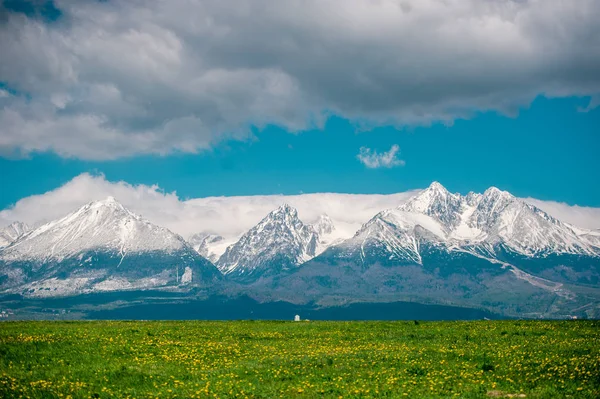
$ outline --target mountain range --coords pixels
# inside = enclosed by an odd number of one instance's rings
[[[218,235],[200,232],[186,240],[166,229],[152,224],[127,210],[113,198],[88,204],[63,218],[32,229],[16,223],[0,233],[0,292],[28,297],[57,297],[106,292],[158,290],[196,295],[200,289],[232,296],[245,294],[262,302],[279,301],[336,306],[360,302],[384,302],[403,301],[479,308],[509,316],[537,317],[598,316],[600,311],[600,231],[578,228],[555,218],[506,192],[493,187],[482,193],[454,194],[436,182],[396,208],[383,210],[364,223],[353,237],[342,239],[336,235],[336,226],[326,214],[310,225],[301,220],[296,209],[286,204],[272,211],[233,243]]]
[[[110,196],[106,200],[90,203],[63,218],[43,225],[24,234],[0,251],[0,290],[7,292],[17,292],[27,296],[40,297],[74,295],[93,292],[148,289],[153,288],[173,288],[189,285],[206,285],[222,278],[220,272],[207,260],[201,256],[181,237],[164,228],[154,225],[129,211]]]

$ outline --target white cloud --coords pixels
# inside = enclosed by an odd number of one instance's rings
[[[100,2],[55,0],[63,16],[53,23],[13,12],[0,5],[0,78],[12,95],[0,97],[0,153],[52,151],[66,157],[109,159],[144,153],[193,152],[209,148],[224,138],[245,139],[251,134],[250,125],[276,124],[295,130],[322,124],[325,110],[367,124],[419,124],[468,117],[476,110],[495,110],[509,114],[538,96],[591,96],[600,94],[600,58],[596,38],[600,36],[600,3],[596,0],[332,0],[246,1],[197,0]]]
[[[600,95],[595,95],[591,97],[589,102],[587,106],[585,107],[579,107],[577,111],[582,112],[586,113],[591,111],[600,106]]]
[[[389,151],[381,153],[366,147],[361,147],[357,157],[361,163],[362,163],[368,168],[390,168],[398,166],[404,166],[406,162],[396,157],[399,153],[400,149],[398,145],[392,145]]]
[[[532,198],[524,198],[523,200],[537,207],[563,222],[566,222],[578,227],[589,229],[600,229],[600,208],[588,207],[581,206],[552,201],[544,201]]]
[[[367,220],[381,210],[397,206],[414,193],[412,192],[384,195],[372,195],[325,193],[316,194],[222,197],[213,197],[182,200],[174,193],[164,193],[158,186],[132,185],[125,182],[109,182],[102,176],[93,176],[89,174],[81,174],[61,187],[43,194],[27,197],[20,200],[12,207],[0,211],[0,226],[6,225],[13,221],[21,221],[35,225],[64,216],[88,202],[113,196],[129,209],[156,224],[166,227],[187,238],[194,233],[207,232],[219,234],[227,238],[237,237],[252,227],[271,211],[284,203],[288,203],[298,209],[300,218],[306,222],[313,222],[323,213],[328,214],[336,225],[340,236],[349,237]]]
[[[164,226],[186,238],[198,232],[208,232],[220,234],[230,241],[252,227],[268,213],[283,203],[287,203],[297,208],[301,219],[306,222],[313,222],[323,213],[328,214],[336,226],[339,237],[351,237],[361,225],[382,210],[398,206],[415,194],[416,190],[390,195],[321,193],[316,194],[221,197],[213,197],[182,200],[174,193],[163,192],[158,186],[132,185],[125,182],[110,182],[100,175],[81,174],[62,186],[46,193],[21,199],[13,206],[0,211],[0,228],[16,220],[35,225],[62,217],[88,202],[113,196],[129,209],[156,224]],[[562,203],[525,198],[525,200],[563,221],[585,228],[600,228],[600,208],[572,206]]]

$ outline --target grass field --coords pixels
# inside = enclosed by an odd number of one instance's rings
[[[69,398],[128,397],[132,398],[257,397],[265,398],[314,397],[352,398],[365,397],[459,397],[600,398],[600,321],[545,322],[541,321],[413,322],[198,322],[8,322],[0,323],[0,397]]]

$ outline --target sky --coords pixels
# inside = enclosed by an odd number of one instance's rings
[[[203,0],[89,1],[8,1],[0,5],[0,210],[0,224],[19,218],[42,220],[54,212],[33,210],[50,203],[64,213],[77,204],[127,188],[121,195],[134,204],[140,190],[170,201],[178,209],[190,199],[211,197],[264,196],[256,214],[280,202],[278,195],[313,193],[387,194],[411,192],[438,180],[453,193],[482,192],[492,185],[553,209],[589,228],[600,228],[600,219],[589,219],[600,207],[600,18],[600,2],[593,0],[460,0],[232,1]],[[191,233],[194,227],[187,224],[180,232]],[[140,212],[158,208],[140,205]],[[315,216],[306,205],[305,215]]]

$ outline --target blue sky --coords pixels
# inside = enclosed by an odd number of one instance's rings
[[[23,198],[58,188],[84,172],[105,176],[108,181],[159,186],[184,198],[265,194],[290,194],[324,192],[353,193],[393,193],[428,186],[434,179],[455,192],[482,191],[493,185],[521,196],[600,208],[600,156],[600,53],[596,37],[600,37],[600,1],[584,0],[566,3],[560,0],[507,2],[503,0],[451,2],[432,0],[333,0],[252,1],[240,8],[225,7],[221,1],[148,0],[143,2],[37,1],[2,1],[0,12],[0,48],[0,210]]]
[[[458,120],[451,126],[438,125],[403,129],[382,126],[369,131],[360,131],[349,121],[336,117],[329,119],[324,128],[291,134],[278,127],[269,127],[257,132],[254,140],[225,142],[212,149],[195,154],[141,156],[101,162],[64,159],[53,154],[35,154],[26,159],[0,159],[2,193],[0,197],[0,209],[24,197],[54,189],[83,172],[102,173],[111,181],[123,180],[133,184],[157,184],[167,192],[176,191],[180,197],[187,198],[225,195],[290,194],[321,192],[368,193],[393,193],[426,186],[433,180],[439,181],[451,190],[465,193],[471,190],[481,192],[493,184],[519,196],[558,201],[587,206],[600,206],[600,186],[598,182],[600,167],[600,109],[584,112],[577,111],[590,101],[584,98],[550,99],[539,97],[529,108],[521,110],[517,117],[507,117],[494,112],[483,113],[469,120]],[[399,158],[406,162],[403,167],[367,169],[356,157],[361,146],[386,151],[394,144],[400,145]]]

